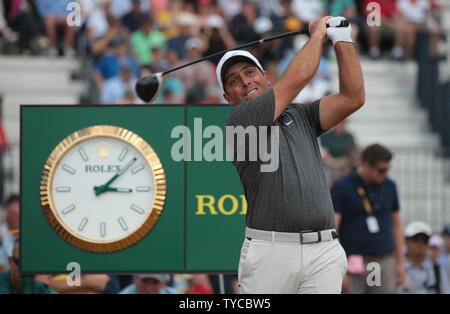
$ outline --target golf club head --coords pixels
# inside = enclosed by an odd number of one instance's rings
[[[145,102],[150,103],[154,101],[158,94],[162,84],[162,73],[156,73],[142,77],[137,80],[135,88],[137,95]]]

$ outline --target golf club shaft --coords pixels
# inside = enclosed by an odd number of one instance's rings
[[[305,34],[309,34],[309,30],[307,28],[303,28],[295,31],[288,32],[273,36],[265,38],[241,45],[236,47],[215,53],[210,55],[180,66],[174,68],[166,71],[161,74],[165,75],[183,68],[203,61],[209,59],[222,55],[230,51],[243,49],[255,45],[260,44],[287,37],[295,35]],[[347,20],[343,20],[338,27],[347,27],[349,24]]]

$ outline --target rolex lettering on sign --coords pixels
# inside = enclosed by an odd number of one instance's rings
[[[126,248],[143,238],[155,225],[163,209],[166,195],[166,183],[164,171],[157,155],[146,141],[133,132],[114,126],[94,126],[76,132],[64,139],[50,155],[44,168],[41,187],[41,202],[49,222],[58,234],[70,243],[85,250],[96,252],[110,252]]]

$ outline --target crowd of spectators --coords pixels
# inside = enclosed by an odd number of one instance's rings
[[[74,56],[77,49],[85,51],[94,63],[93,76],[100,95],[98,99],[90,101],[110,104],[141,103],[134,93],[134,81],[142,75],[164,71],[204,56],[267,36],[298,29],[323,15],[344,16],[352,23],[352,36],[362,54],[366,53],[373,59],[380,59],[386,49],[391,49],[391,57],[398,60],[414,57],[415,38],[418,31],[427,30],[435,35],[434,46],[439,37],[438,15],[439,0],[226,0],[78,0],[80,11],[67,6],[75,0],[0,0],[0,36],[7,41],[16,41],[18,52],[23,53]],[[160,94],[154,103],[222,103],[224,100],[215,80],[215,68],[220,57],[197,64],[167,76]],[[269,73],[272,81],[276,81],[296,52],[303,46],[307,38],[297,36],[260,45],[250,49]],[[329,49],[325,49],[319,70],[316,76],[295,101],[305,101],[322,97],[330,91]],[[76,45],[80,37],[85,37],[87,44],[81,48]],[[80,23],[75,27],[70,21]]]

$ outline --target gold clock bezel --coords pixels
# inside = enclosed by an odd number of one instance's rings
[[[152,230],[159,218],[163,210],[166,197],[166,181],[164,169],[159,158],[150,145],[142,138],[133,132],[121,127],[106,125],[95,125],[77,131],[68,136],[59,143],[50,154],[44,166],[40,184],[41,203],[43,207],[45,215],[51,225],[58,235],[71,244],[79,248],[92,252],[103,253],[116,251],[124,249],[133,245],[142,239]],[[131,234],[119,240],[109,242],[103,241],[94,241],[72,232],[70,228],[63,221],[54,203],[53,196],[53,180],[56,169],[62,159],[73,147],[82,142],[88,140],[102,137],[118,139],[123,141],[131,145],[142,154],[145,159],[152,170],[154,183],[153,202],[150,211],[142,225]]]

